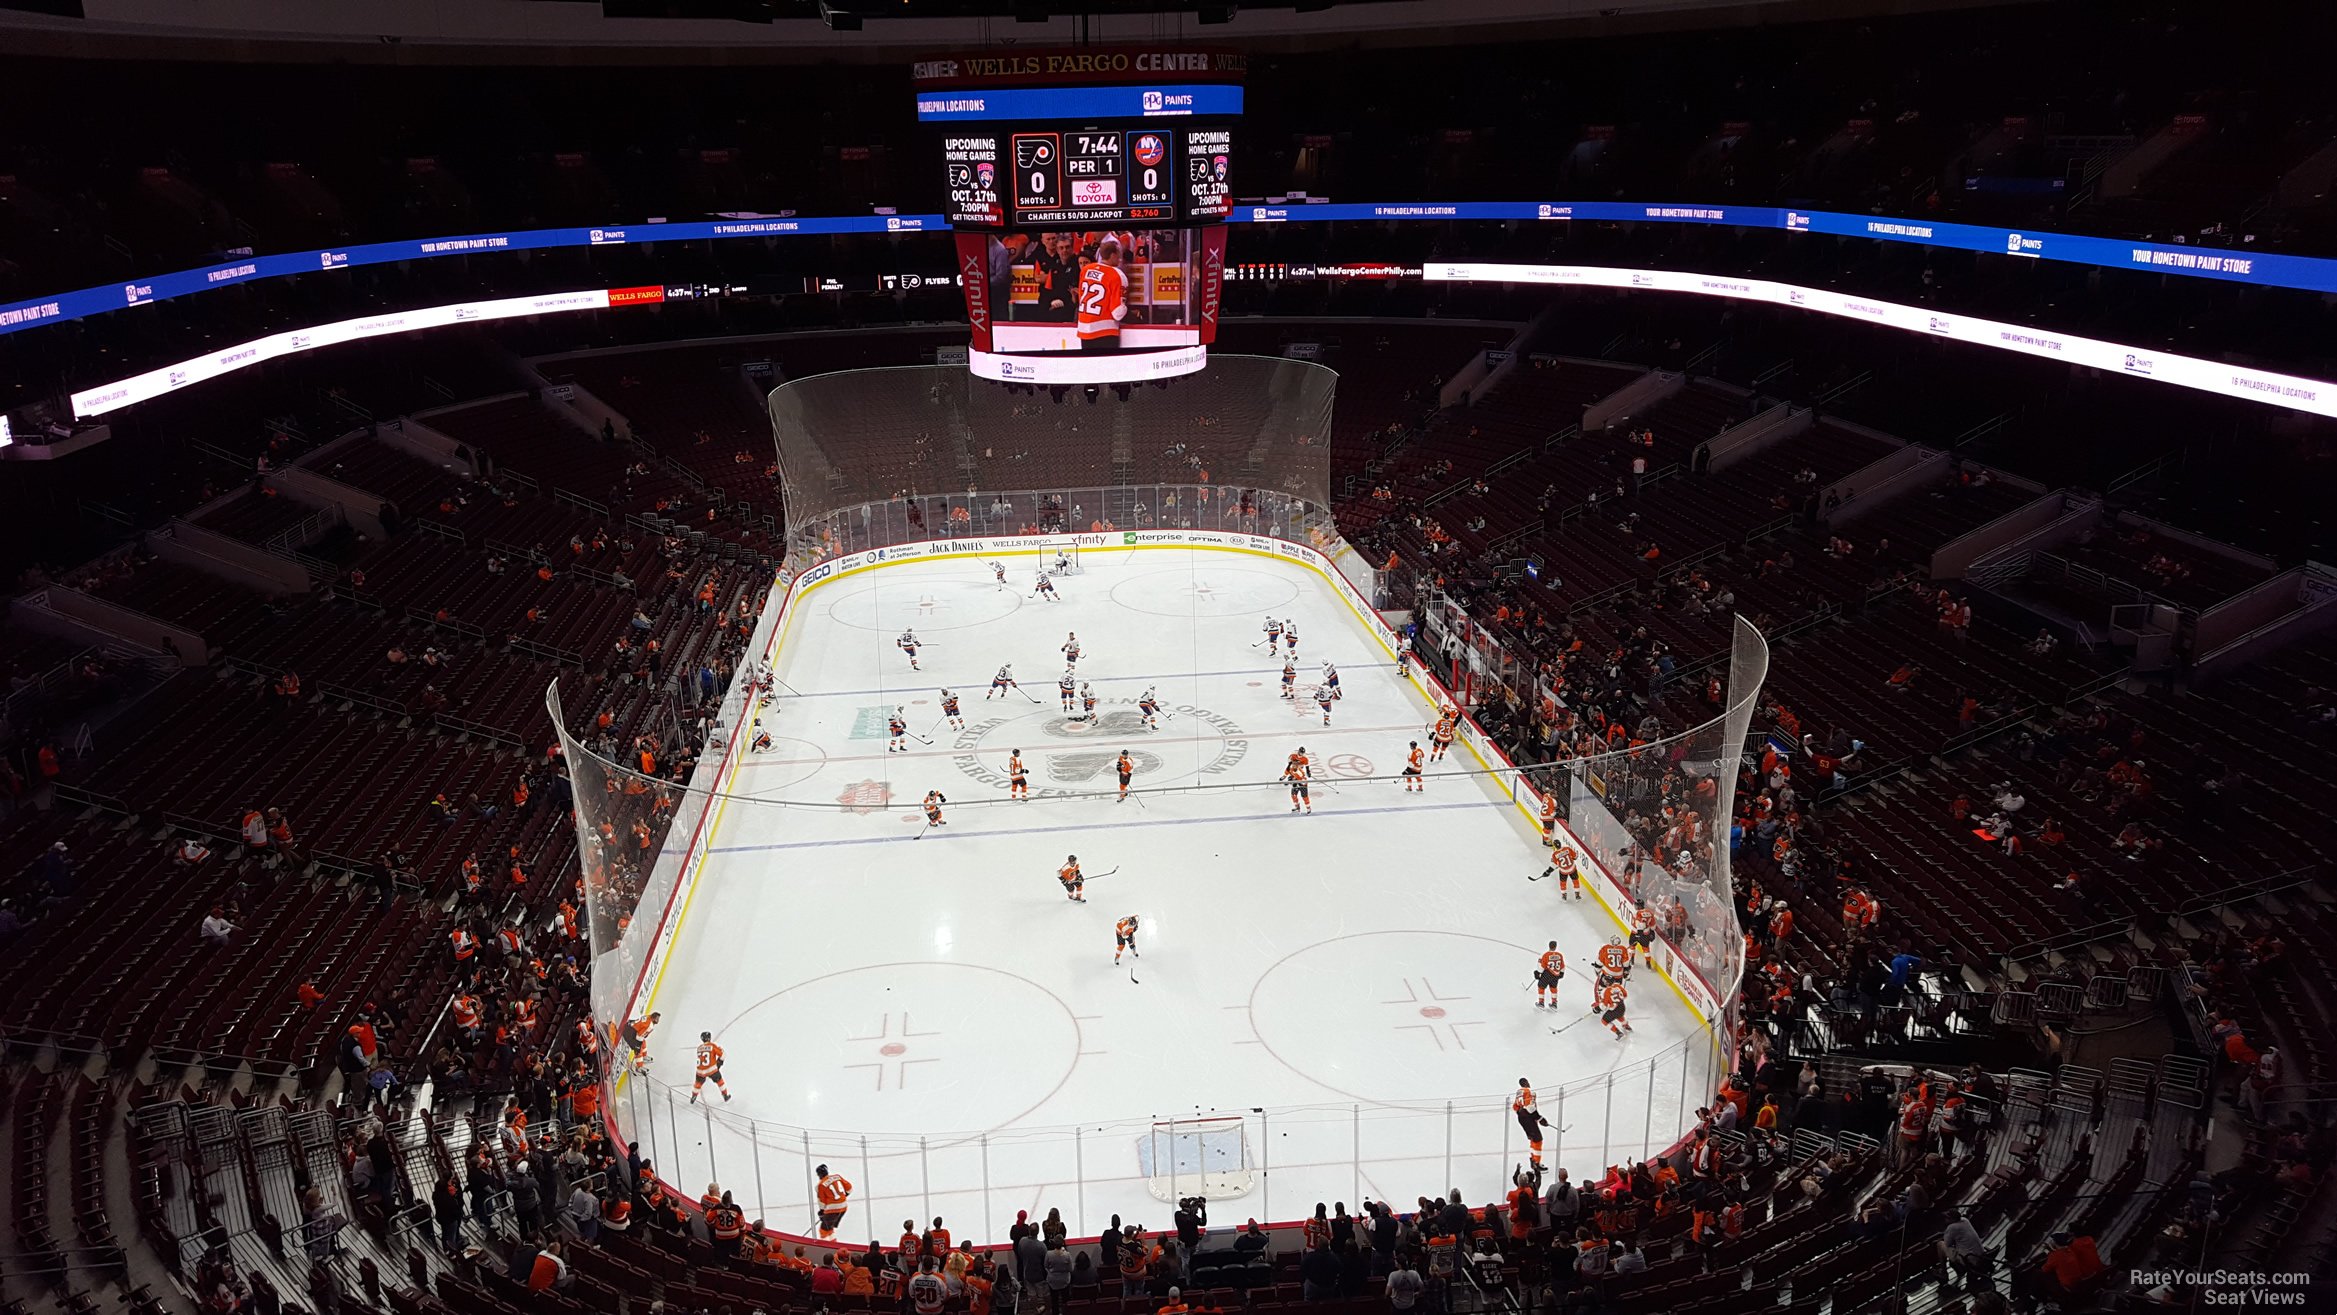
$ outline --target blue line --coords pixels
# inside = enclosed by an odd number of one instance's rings
[[[1280,675],[1280,667],[1191,673],[1179,672],[1121,677],[1102,677],[1092,681],[1081,678],[1083,683],[1126,683],[1257,674]],[[867,689],[827,691],[790,696],[793,702],[826,697],[857,697],[882,694],[891,695],[910,689],[927,687],[942,688],[938,681],[912,685],[900,685]],[[1355,663],[1341,670],[1367,670],[1392,668],[1395,664],[1386,662]],[[1056,689],[1054,680],[1041,678],[1032,685],[1045,689]],[[988,681],[967,682],[966,689],[988,688]]]
[[[1000,831],[937,833],[935,839],[970,837],[978,838],[1045,834],[1105,829],[1121,830],[1137,828],[1260,821],[1278,815],[1197,818],[1176,818],[1023,828]],[[915,840],[917,833],[902,835],[722,847],[709,850],[716,855],[887,843],[907,843]],[[1487,807],[1508,807],[1509,799],[1467,802],[1325,810],[1325,816],[1352,816],[1403,812],[1438,811]]]

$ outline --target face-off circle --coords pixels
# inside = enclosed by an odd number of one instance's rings
[[[736,1111],[759,1120],[811,1128],[850,1128],[866,1133],[917,1134],[926,1133],[938,1092],[958,1128],[988,1130],[1014,1124],[1046,1102],[1072,1074],[1082,1048],[1079,1023],[1064,1000],[1040,984],[1005,970],[967,963],[901,962],[853,968],[799,982],[752,1005],[717,1031],[719,1036],[789,1037],[785,1063],[766,1066],[756,1084],[739,1083]],[[1013,1019],[1015,1063],[1003,1070],[995,1064],[1001,1017]]]

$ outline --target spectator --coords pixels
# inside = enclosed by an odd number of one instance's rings
[[[223,949],[231,947],[231,938],[237,928],[225,915],[222,906],[213,906],[200,925],[200,938],[208,945]]]
[[[1411,1312],[1419,1301],[1425,1284],[1408,1255],[1396,1262],[1396,1268],[1388,1277],[1385,1288],[1391,1310],[1398,1312]]]
[[[1986,1282],[1993,1269],[1993,1260],[1978,1232],[1961,1211],[1950,1209],[1940,1242],[1941,1250],[1951,1272],[1968,1285],[1976,1285]]]
[[[1341,1262],[1336,1252],[1327,1245],[1314,1247],[1306,1251],[1300,1266],[1303,1299],[1310,1301],[1330,1301],[1336,1299],[1341,1279]]]
[[[451,1173],[444,1177],[432,1195],[433,1215],[438,1226],[441,1249],[450,1257],[462,1254],[461,1235],[465,1211],[463,1190],[457,1178]]]

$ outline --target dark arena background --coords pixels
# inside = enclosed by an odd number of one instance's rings
[[[0,647],[0,1315],[190,1312],[1142,1315],[1259,1311],[1871,1315],[2337,1306],[2337,915],[2328,788],[2337,736],[2337,128],[2326,12],[2164,0],[1610,0],[469,0],[0,0],[0,544],[13,582]]]

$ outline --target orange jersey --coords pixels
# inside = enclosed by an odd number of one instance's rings
[[[1009,758],[1008,770],[1011,778],[1020,779],[1026,775],[1026,770],[1023,762],[1017,753]]]
[[[1608,944],[1600,947],[1597,953],[1597,959],[1602,969],[1612,976],[1618,976],[1629,967],[1630,960],[1630,950],[1622,945]]]
[[[1059,879],[1067,885],[1082,878],[1082,874],[1079,865],[1074,863],[1066,865],[1059,870]]]
[[[1132,775],[1134,765],[1130,756],[1123,752],[1117,759],[1116,768],[1121,775]]]
[[[1128,917],[1118,920],[1115,926],[1116,935],[1121,938],[1133,938],[1136,932],[1137,924],[1135,917]]]
[[[1626,998],[1626,990],[1620,982],[1608,982],[1595,989],[1594,997],[1596,1003],[1601,1010],[1619,1008]]]
[[[719,1070],[723,1064],[724,1052],[718,1043],[710,1042],[701,1042],[696,1049],[696,1074],[700,1076],[710,1076]]]
[[[1511,1106],[1513,1112],[1521,1113],[1536,1112],[1537,1104],[1535,1095],[1530,1087],[1521,1087],[1513,1096]]]
[[[1117,340],[1126,303],[1126,275],[1117,267],[1100,263],[1085,265],[1080,273],[1077,296],[1077,335],[1083,340],[1108,338]]]
[[[1409,749],[1407,759],[1407,767],[1417,770],[1423,766],[1424,752],[1415,746]]]
[[[1564,973],[1565,963],[1563,954],[1556,950],[1547,950],[1538,957],[1538,965],[1541,971],[1552,976],[1556,976]]]
[[[1655,929],[1655,919],[1653,914],[1647,907],[1642,907],[1633,914],[1632,924],[1635,931],[1652,934]]]
[[[1283,776],[1287,780],[1303,780],[1308,778],[1310,771],[1310,760],[1306,754],[1294,753],[1289,758]]]
[[[1561,848],[1553,856],[1552,863],[1559,875],[1569,877],[1576,875],[1578,868],[1576,852],[1570,848]]]

